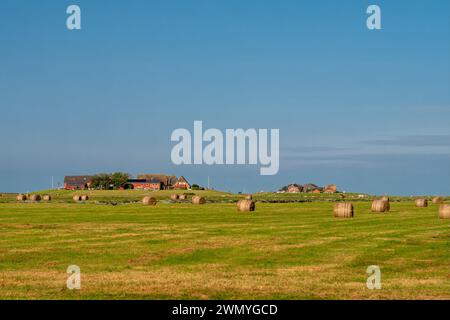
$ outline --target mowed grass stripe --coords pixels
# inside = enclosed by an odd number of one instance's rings
[[[332,203],[257,204],[257,211],[253,213],[237,213],[234,204],[207,204],[203,206],[193,206],[189,204],[159,204],[154,207],[145,207],[139,204],[129,204],[113,206],[92,204],[45,203],[0,203],[0,230],[4,237],[0,241],[0,273],[1,297],[38,298],[311,298],[448,298],[449,235],[448,222],[437,219],[437,207],[417,208],[412,203],[393,203],[390,214],[371,214],[369,203],[355,203],[355,219],[336,219],[332,217]],[[69,264],[79,264],[83,273],[83,290],[75,293],[65,289],[65,270]],[[365,269],[372,264],[380,265],[383,271],[383,291],[371,292],[365,288]],[[34,272],[40,280],[33,280]]]

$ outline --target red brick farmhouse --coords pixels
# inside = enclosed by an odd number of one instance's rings
[[[66,176],[64,179],[64,189],[69,190],[82,190],[91,188],[92,176]]]
[[[161,174],[141,174],[135,179],[129,179],[127,183],[126,189],[154,190],[177,189],[190,189],[191,186],[185,177],[181,176],[178,180],[176,176],[172,176]],[[64,189],[69,190],[82,190],[91,188],[92,176],[66,176],[64,179]]]

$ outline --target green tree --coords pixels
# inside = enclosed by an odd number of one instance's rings
[[[126,185],[130,176],[129,174],[121,172],[116,172],[112,174],[111,175],[111,183],[115,189],[121,188],[123,187],[124,189]]]
[[[106,173],[101,173],[93,176],[91,184],[94,189],[100,189],[107,190],[110,188],[111,182],[111,175]]]

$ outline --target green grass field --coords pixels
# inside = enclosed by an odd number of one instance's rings
[[[0,298],[7,299],[450,299],[450,239],[449,220],[438,220],[436,205],[432,204],[427,208],[416,208],[412,201],[392,202],[390,214],[370,214],[370,201],[355,202],[355,219],[335,219],[332,214],[333,203],[317,197],[316,202],[296,203],[258,203],[254,213],[238,213],[233,202],[238,196],[207,191],[203,193],[212,199],[225,201],[200,206],[162,201],[152,208],[134,202],[142,197],[143,192],[102,191],[91,194],[91,200],[85,203],[70,202],[71,192],[54,193],[54,200],[50,203],[17,203],[4,195],[0,203]],[[371,265],[379,265],[382,273],[382,290],[369,290],[366,286],[366,268]],[[78,265],[81,269],[81,290],[66,289],[66,270],[69,265]],[[155,193],[159,199],[167,199],[168,192]]]

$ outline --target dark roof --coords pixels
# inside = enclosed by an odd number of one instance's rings
[[[64,183],[71,185],[84,185],[91,182],[93,177],[91,176],[65,176],[64,181]]]
[[[188,184],[189,184],[189,183],[184,176],[180,176],[180,179],[179,177],[178,182],[184,182]]]
[[[153,178],[152,179],[148,179],[147,178],[146,183],[163,183],[162,181],[158,179]]]
[[[310,183],[309,184],[305,184],[303,187],[307,189],[317,189],[318,187],[317,185]]]
[[[139,174],[138,177],[138,179],[145,179],[148,181],[154,181],[151,183],[154,183],[161,182],[162,184],[170,186],[175,184],[177,180],[178,179],[174,176],[171,176],[163,174]]]
[[[130,179],[126,182],[131,183],[163,183],[160,180],[156,179]]]

